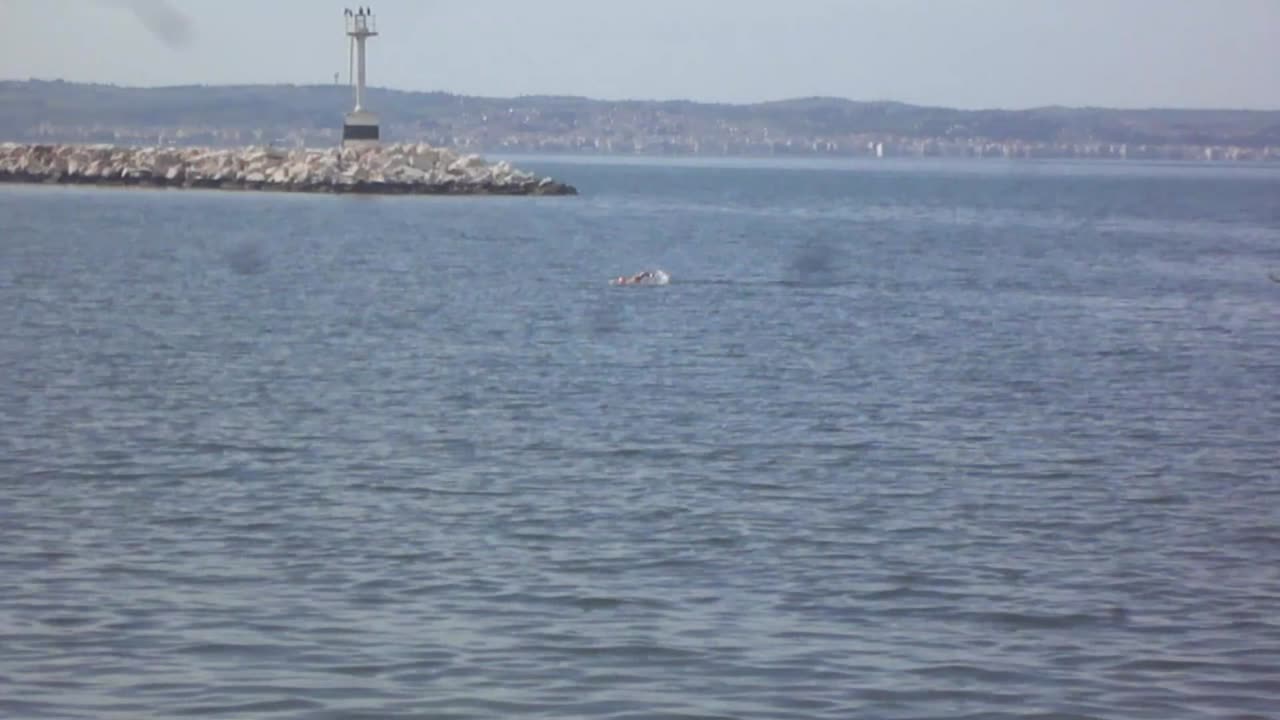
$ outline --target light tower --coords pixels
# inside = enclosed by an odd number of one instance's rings
[[[355,66],[355,106],[352,112],[346,114],[343,129],[343,147],[369,147],[378,145],[380,135],[378,117],[365,109],[366,71],[366,39],[378,35],[375,17],[367,7],[360,7],[356,11],[346,10],[346,33],[350,38],[350,63]]]

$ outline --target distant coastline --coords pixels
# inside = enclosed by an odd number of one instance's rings
[[[421,142],[471,153],[702,157],[933,157],[944,158],[1166,160],[1193,162],[1280,162],[1280,111],[1070,108],[1054,107],[1019,110],[965,110],[827,98],[807,98],[741,105],[670,101],[611,101],[572,97],[483,98],[440,93],[373,89],[369,96],[382,113],[387,142]],[[139,88],[32,80],[0,82],[0,140],[28,143],[109,143],[117,145],[331,147],[339,143],[340,113],[350,98],[346,85],[198,86]]]

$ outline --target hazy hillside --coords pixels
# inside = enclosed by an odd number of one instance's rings
[[[602,101],[573,97],[490,98],[372,89],[368,104],[382,115],[388,139],[417,139],[479,149],[549,149],[565,151],[742,153],[769,152],[865,154],[879,142],[928,154],[946,154],[946,148],[981,148],[994,143],[1021,153],[1023,145],[1059,149],[1100,145],[1230,147],[1238,154],[1280,155],[1280,111],[1123,110],[1055,107],[1015,111],[993,110],[967,111],[883,102],[860,102],[831,98],[809,98],[748,105],[707,104],[682,101]],[[260,141],[313,144],[336,141],[342,114],[351,102],[347,86],[185,86],[148,89],[56,82],[0,82],[0,138],[19,141],[180,142],[238,143]]]

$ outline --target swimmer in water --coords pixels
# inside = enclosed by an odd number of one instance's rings
[[[641,283],[651,278],[653,274],[649,271],[643,271],[643,272],[630,276],[621,276],[614,279],[614,284],[624,285]]]
[[[631,276],[621,276],[609,281],[614,285],[659,285],[666,284],[667,280],[666,274],[659,270],[646,270]]]

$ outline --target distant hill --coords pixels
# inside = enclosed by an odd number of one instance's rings
[[[386,139],[427,141],[483,151],[504,150],[633,153],[764,154],[912,154],[1134,156],[1153,154],[1234,159],[1280,159],[1280,111],[1068,108],[1051,107],[1022,110],[962,110],[887,102],[859,102],[835,98],[808,98],[740,105],[671,101],[606,101],[575,97],[528,96],[513,98],[468,97],[438,92],[406,92],[372,88],[368,104],[382,116]],[[347,86],[191,86],[136,88],[48,81],[0,81],[0,139],[16,141],[145,142],[237,144],[269,142],[312,145],[336,143],[342,115],[350,106],[351,92]]]

